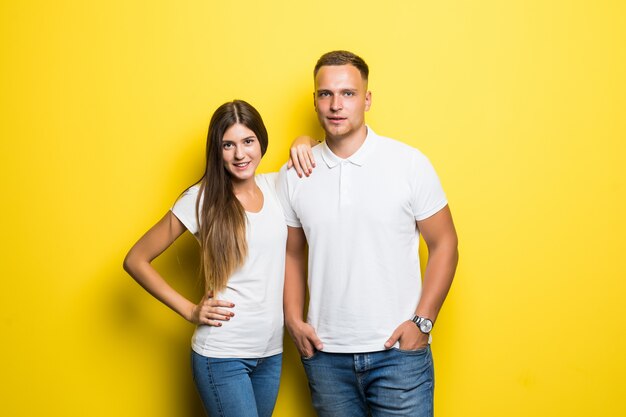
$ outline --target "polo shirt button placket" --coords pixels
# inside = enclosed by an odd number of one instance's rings
[[[339,199],[340,203],[340,207],[345,207],[351,204],[350,189],[351,182],[350,173],[351,169],[349,161],[342,161],[340,164],[340,194]]]

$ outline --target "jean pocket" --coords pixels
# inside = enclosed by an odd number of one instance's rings
[[[309,361],[313,359],[318,355],[319,351],[315,350],[313,354],[311,356],[307,357],[302,357],[301,355],[301,360],[304,361]]]

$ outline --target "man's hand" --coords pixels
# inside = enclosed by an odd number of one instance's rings
[[[300,354],[304,358],[309,358],[317,351],[322,349],[323,345],[312,326],[302,320],[296,323],[287,324],[287,328]]]
[[[428,346],[429,335],[421,332],[413,321],[407,320],[401,324],[395,329],[390,338],[386,341],[384,345],[386,349],[391,348],[396,342],[400,342],[399,348],[402,350],[416,350]]]

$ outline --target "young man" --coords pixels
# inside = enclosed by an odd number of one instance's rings
[[[365,123],[364,114],[371,106],[371,92],[367,91],[368,67],[360,57],[345,51],[333,51],[322,56],[315,67],[315,109],[326,136],[324,142],[312,151],[318,166],[310,176],[299,179],[295,170],[282,167],[279,180],[279,193],[289,228],[284,299],[285,323],[300,353],[309,381],[314,407],[320,417],[432,416],[434,380],[432,358],[429,345],[430,332],[452,282],[458,258],[456,234],[447,201],[436,174],[426,157],[415,149],[394,140],[376,135]],[[428,246],[429,257],[423,282],[421,278],[418,248],[420,232]],[[309,243],[308,273],[309,305],[307,321],[302,321],[305,298],[305,250]]]

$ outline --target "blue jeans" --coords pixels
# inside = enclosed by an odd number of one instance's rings
[[[192,351],[192,368],[195,383],[209,417],[271,417],[276,401],[281,371],[282,353],[264,358],[243,359],[239,358],[209,358]]]
[[[392,416],[415,417],[433,417],[434,370],[430,346],[416,351],[405,351],[393,348],[385,351],[355,354],[317,352],[310,358],[303,358],[302,361],[308,377],[313,405],[319,417],[388,417]]]

